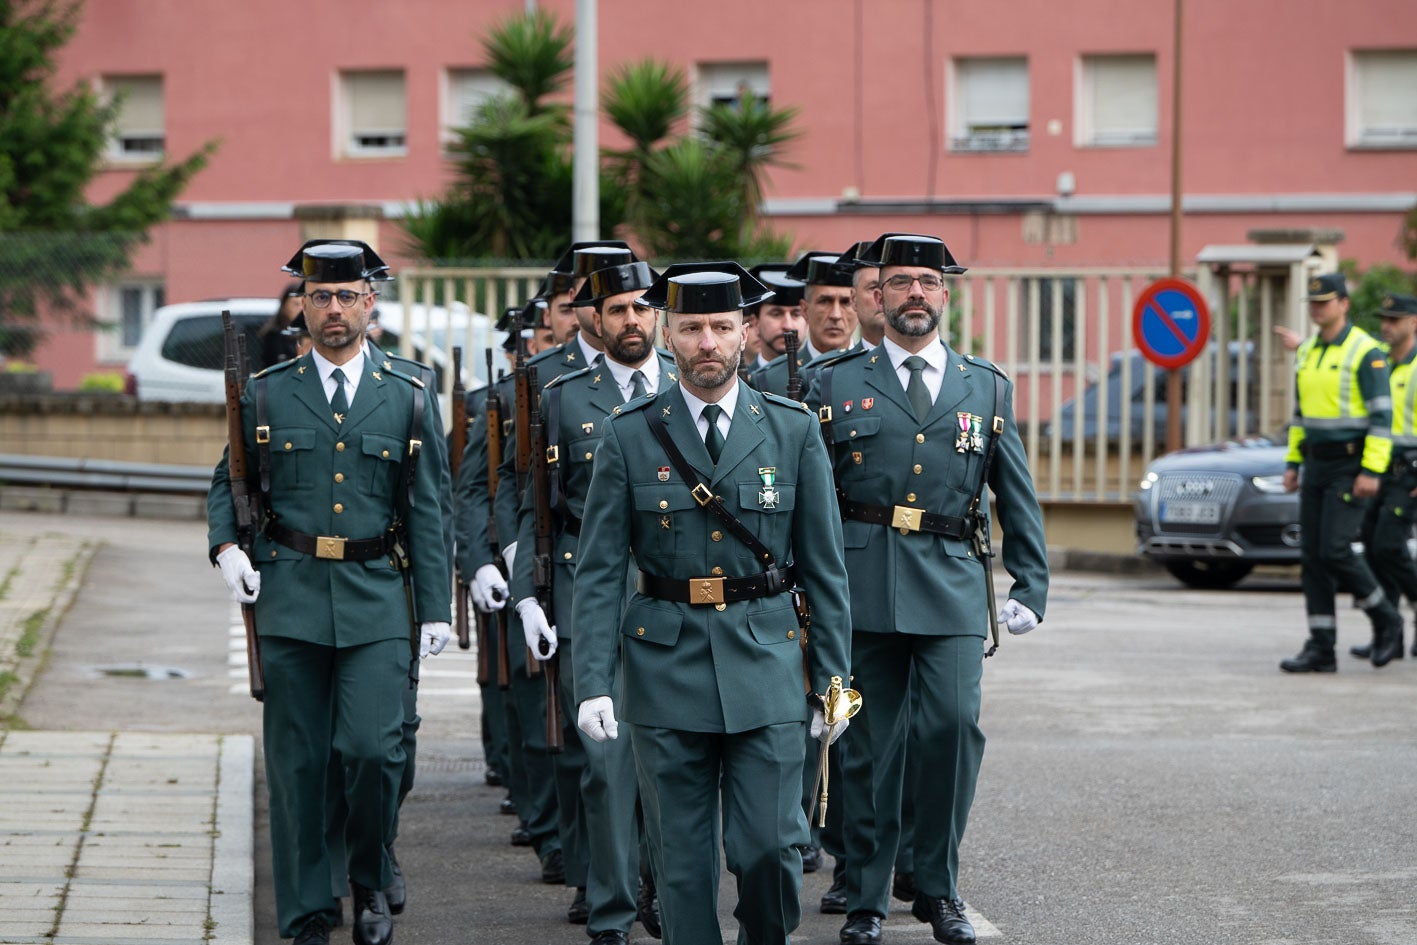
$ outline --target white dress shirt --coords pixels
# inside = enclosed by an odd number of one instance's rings
[[[333,372],[337,367],[344,372],[346,380],[344,385],[347,403],[351,406],[364,368],[365,354],[362,347],[351,360],[342,365],[336,365],[321,355],[318,350],[312,348],[311,353],[325,392],[332,404],[337,384],[332,377]]]
[[[929,392],[932,405],[938,397],[948,358],[942,341],[936,336],[924,349],[913,353],[927,362],[922,372],[922,378]],[[910,370],[902,364],[912,353],[899,346],[887,336],[883,340],[881,348],[886,352],[899,379],[902,389],[908,389]]]
[[[636,367],[625,365],[607,356],[604,363],[608,367],[623,399],[628,400],[634,389],[633,374],[639,370],[645,377],[646,393],[652,395],[658,392],[660,375],[660,358],[652,352],[643,365]]]
[[[720,432],[726,440],[731,424],[739,393],[739,385],[736,377],[732,386],[726,395],[716,403],[722,408],[717,424]],[[701,439],[705,438],[708,428],[708,421],[703,415],[703,408],[708,404],[693,394],[681,384],[681,392],[691,413],[695,418],[696,428]]]

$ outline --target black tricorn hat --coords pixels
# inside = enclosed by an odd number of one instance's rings
[[[547,309],[547,300],[539,296],[534,296],[526,301],[517,311],[517,324],[523,329],[533,329],[542,325],[545,320],[545,313]]]
[[[313,239],[307,241],[282,269],[309,282],[332,283],[352,282],[366,279],[372,281],[391,281],[390,267],[364,242],[356,240],[332,239]]]
[[[516,330],[519,315],[522,310],[522,306],[507,306],[503,311],[493,326],[495,330],[509,332]]]
[[[788,275],[789,267],[785,264],[762,264],[752,267],[749,271],[774,294],[770,300],[773,305],[794,306],[803,300],[806,287],[805,283]]]
[[[535,297],[545,300],[568,292],[572,289],[575,277],[570,273],[557,272],[553,270],[544,278],[538,289]]]
[[[851,287],[853,268],[838,266],[839,258],[836,254],[818,251],[807,251],[787,271],[786,275],[807,285],[821,285],[845,287]]]
[[[1312,276],[1308,283],[1307,301],[1327,301],[1338,298],[1348,298],[1348,293],[1345,277],[1341,271]]]
[[[304,311],[302,310],[296,315],[286,327],[281,330],[282,335],[294,337],[309,335],[309,331]]]
[[[638,301],[646,306],[668,312],[686,314],[714,314],[753,307],[773,296],[773,292],[735,261],[710,262],[677,264],[669,266]]]
[[[1386,293],[1382,300],[1377,314],[1382,317],[1397,317],[1417,315],[1417,298],[1411,295],[1396,293]]]
[[[838,256],[837,266],[854,270],[864,268],[877,268],[877,263],[865,261],[863,258],[873,245],[872,241],[864,240],[855,243],[847,250]]]
[[[611,265],[634,261],[636,258],[626,242],[618,240],[574,241],[551,269],[551,273],[577,277],[588,275],[591,271]],[[605,254],[592,254],[597,256],[610,255],[612,250],[621,250],[621,258],[612,258],[600,265],[593,265],[588,269],[578,269],[577,254],[586,251],[603,249]],[[628,253],[628,258],[624,258],[624,253]]]
[[[613,296],[637,290],[642,291],[651,287],[658,275],[648,264],[641,260],[610,266],[591,272],[573,300],[576,305],[591,305]]]
[[[935,269],[945,274],[960,274],[966,272],[967,268],[959,265],[943,242],[937,238],[915,234],[895,233],[886,233],[877,238],[857,260],[857,265],[883,266],[916,266]]]

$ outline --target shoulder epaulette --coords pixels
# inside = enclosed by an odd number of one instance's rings
[[[292,358],[269,366],[251,376],[257,378],[266,377],[274,372],[287,369],[297,363],[301,359],[297,358]]]
[[[617,417],[642,409],[656,400],[658,395],[652,395],[646,394],[645,396],[628,401],[613,408],[610,418],[612,420]]]
[[[787,397],[778,395],[767,391],[758,391],[757,393],[767,402],[801,411],[812,413],[811,409],[804,403],[799,402]]]
[[[534,365],[558,355],[562,353],[566,345],[557,345],[553,347],[539,352],[526,360],[526,365]]]
[[[834,352],[835,356],[829,362],[819,363],[821,356],[812,362],[819,369],[828,363],[832,365],[839,365],[847,361],[880,351],[880,348],[868,348],[864,346],[840,352]]]
[[[427,387],[421,379],[397,370],[393,368],[391,362],[386,360],[383,365],[385,375],[399,378],[415,386],[420,389]]]
[[[554,378],[545,385],[543,389],[548,390],[574,378],[591,373],[591,367],[580,368],[580,369],[562,374]]]
[[[998,374],[1006,379],[1009,379],[1007,372],[997,365],[981,357],[971,354],[960,355],[966,361],[973,365],[986,368]]]

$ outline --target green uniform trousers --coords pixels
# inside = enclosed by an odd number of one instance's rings
[[[1417,603],[1417,572],[1408,545],[1417,508],[1417,501],[1410,494],[1417,485],[1417,475],[1412,472],[1406,460],[1394,455],[1394,468],[1384,478],[1379,497],[1370,507],[1363,532],[1367,560],[1388,601],[1395,607],[1399,607],[1402,597]]]
[[[834,876],[840,873],[845,858],[843,832],[842,803],[839,792],[833,795],[830,791],[824,826],[819,826],[820,807],[819,802],[820,790],[813,794],[820,761],[820,742],[807,732],[805,746],[805,761],[803,769],[802,802],[808,820],[812,846],[821,848],[835,859]],[[832,771],[841,771],[841,753],[844,749],[844,743],[839,740],[829,747],[829,764]]]
[[[505,712],[503,705],[503,694],[496,681],[496,673],[499,646],[498,615],[494,614],[476,614],[477,626],[486,625],[486,630],[477,634],[478,645],[486,647],[485,663],[488,668],[488,680],[479,684],[481,702],[481,737],[486,767],[501,774],[504,784],[509,784],[510,778]]]
[[[345,839],[349,879],[371,889],[383,889],[393,880],[384,846],[393,828],[402,771],[403,694],[409,683],[410,649],[407,639],[386,640],[352,647],[336,648],[273,636],[262,636],[262,663],[267,687],[263,709],[263,742],[269,795],[276,911],[281,936],[293,938],[312,917],[321,916],[332,921],[336,915],[325,829],[329,808],[326,785],[332,751],[342,762],[346,798]]]
[[[717,908],[721,845],[729,870],[737,880],[739,945],[785,945],[800,922],[801,855],[796,848],[807,843],[809,836],[801,801],[801,781],[804,756],[804,722],[788,722],[732,734],[681,731],[624,723],[632,739],[648,843],[657,884],[665,942],[671,945],[722,945]]]
[[[565,749],[552,755],[555,774],[555,788],[557,807],[557,827],[560,837],[567,887],[586,888],[589,866],[589,842],[587,834],[587,814],[581,791],[582,778],[586,767],[586,754],[579,737],[576,721],[570,639],[560,636],[558,643],[559,678],[560,688],[559,695],[562,719],[561,734]]]
[[[982,640],[975,636],[933,636],[856,631],[852,641],[853,686],[863,695],[863,705],[844,737],[851,740],[840,777],[832,779],[844,793],[848,896],[848,910],[888,914],[892,870],[899,846],[905,756],[909,756],[918,773],[914,791],[914,869],[917,888],[929,896],[957,898],[958,848],[967,823],[986,740],[978,724],[981,696]]]
[[[555,764],[546,742],[546,700],[544,676],[539,673],[533,677],[527,673],[527,655],[520,621],[514,612],[509,615],[507,640],[511,687],[504,693],[503,703],[509,750],[514,771],[509,790],[520,820],[530,832],[534,852],[543,859],[553,851],[562,849],[558,829],[558,811]]]

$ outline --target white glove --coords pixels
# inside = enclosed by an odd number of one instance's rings
[[[1035,628],[1039,622],[1037,615],[1025,606],[1019,603],[1016,599],[1010,598],[998,611],[997,622],[1004,625],[1009,632],[1016,635],[1023,634]]]
[[[829,741],[827,740],[828,730],[823,710],[819,708],[813,708],[813,715],[810,725],[810,733],[812,737],[829,745],[837,740],[849,725],[850,719],[842,719],[831,729]]]
[[[615,717],[612,698],[606,696],[598,696],[586,700],[579,705],[577,727],[597,743],[618,738],[618,723]]]
[[[551,626],[543,610],[535,598],[527,597],[517,602],[516,609],[522,623],[526,645],[536,660],[543,661],[550,659],[556,652],[558,642],[555,628]],[[543,652],[541,646],[542,641],[546,642],[549,648],[547,652]]]
[[[446,622],[423,622],[420,627],[420,658],[425,658],[431,655],[435,656],[441,653],[451,636],[451,625]]]
[[[512,574],[514,570],[514,564],[517,545],[515,541],[503,547],[501,554],[507,570],[507,574]]]
[[[244,552],[234,544],[218,555],[216,559],[233,599],[244,604],[250,604],[255,602],[259,594],[261,582],[260,575],[252,566]]]
[[[478,568],[474,576],[470,589],[473,603],[481,613],[489,613],[500,610],[505,606],[509,596],[508,587],[499,570],[493,564],[485,564]]]

